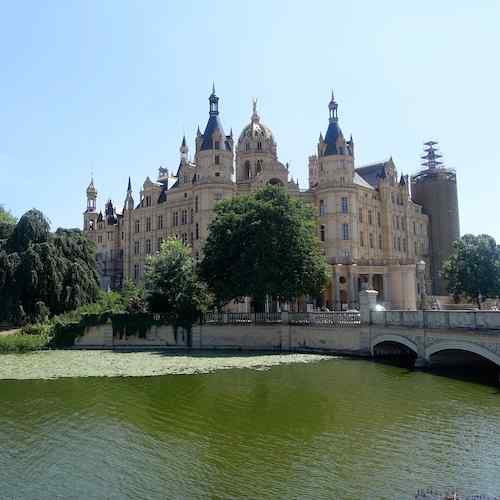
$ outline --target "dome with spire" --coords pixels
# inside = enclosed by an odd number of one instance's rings
[[[94,185],[93,176],[89,185],[86,190],[88,198],[92,198],[97,196],[97,191]]]
[[[209,118],[203,134],[201,134],[198,126],[197,137],[201,139],[199,149],[200,151],[216,149],[222,149],[228,151],[232,151],[232,140],[230,136],[226,136],[219,115],[218,104],[219,98],[215,92],[215,85],[213,84],[211,95],[209,97]],[[218,148],[216,143],[220,143]]]
[[[253,101],[253,112],[251,116],[251,120],[249,124],[245,126],[240,135],[239,139],[239,143],[247,139],[254,140],[262,140],[262,139],[274,142],[273,134],[272,134],[271,130],[260,121],[260,117],[257,111],[257,101],[255,98]]]
[[[339,155],[353,155],[352,147],[353,143],[352,138],[346,142],[339,124],[338,113],[338,104],[335,99],[332,90],[331,99],[328,106],[329,112],[329,124],[324,138],[320,133],[319,146],[320,146],[319,151],[320,156]]]

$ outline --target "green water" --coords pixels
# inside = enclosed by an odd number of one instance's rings
[[[264,498],[411,499],[418,488],[443,488],[454,486],[464,493],[500,494],[500,393],[492,387],[361,361],[333,359],[309,364],[278,365],[266,371],[234,369],[205,374],[134,378],[83,378],[31,381],[0,381],[0,499],[63,499]]]

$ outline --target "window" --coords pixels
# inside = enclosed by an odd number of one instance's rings
[[[157,241],[157,252],[160,252],[161,248],[162,240],[162,238],[158,238]]]
[[[418,254],[417,241],[414,242],[414,247],[415,255],[417,255]]]
[[[107,240],[110,241],[113,239],[113,232],[107,232]]]
[[[377,224],[380,228],[381,224],[381,216],[380,212],[377,212]]]
[[[374,247],[374,242],[373,235],[371,232],[369,235],[369,240],[370,248],[373,249]]]
[[[395,197],[394,192],[391,192],[391,199],[392,203],[395,203]]]
[[[360,246],[363,247],[364,247],[364,233],[362,232],[360,232]]]
[[[139,255],[140,253],[140,241],[135,241],[134,244],[134,255]]]
[[[214,197],[216,201],[219,201],[223,199],[223,193],[221,192],[217,192]]]
[[[183,209],[181,212],[181,225],[183,225],[187,224],[187,210]]]
[[[343,214],[347,214],[348,212],[348,198],[346,197],[342,197],[341,200],[341,211]]]
[[[184,194],[184,199],[187,199],[188,195],[186,191]]]
[[[216,150],[220,149],[220,141],[215,141],[214,144],[214,149],[218,149]]]
[[[370,210],[368,210],[368,222],[371,226],[373,224],[372,215],[372,211]]]
[[[321,225],[320,228],[320,239],[323,243],[325,240],[325,225]]]
[[[151,205],[151,195],[150,197],[149,195],[145,197],[146,207],[150,207]]]
[[[245,150],[246,152],[250,151],[250,145],[251,144],[247,143],[245,145]]]
[[[416,235],[416,224],[414,220],[413,225],[413,234]]]
[[[98,235],[98,243],[101,244],[102,244],[102,235]]]
[[[325,204],[324,200],[320,200],[319,205],[319,214],[320,216],[324,216],[325,214]]]
[[[136,220],[135,223],[135,233],[139,233],[140,231],[140,220]]]
[[[149,239],[148,238],[145,242],[145,249],[146,255],[150,255],[151,253],[151,240]]]
[[[139,266],[140,265],[136,264],[134,266],[134,280],[137,281],[139,280]]]
[[[396,227],[399,231],[400,227],[400,220],[399,216],[396,216]]]
[[[195,228],[195,237],[197,241],[199,238],[199,225],[200,224],[196,223]]]
[[[89,222],[89,226],[88,227],[89,231],[93,231],[95,229],[95,225],[94,220],[90,220]]]
[[[401,239],[399,236],[397,239],[397,247],[398,251],[401,251]]]
[[[382,250],[382,236],[383,235],[379,234],[378,241],[379,245],[379,249]]]
[[[163,215],[159,215],[157,218],[157,229],[163,229]]]
[[[406,252],[407,252],[407,241],[405,237],[403,240],[403,251]]]
[[[124,240],[124,233],[122,230],[121,235],[121,240]]]
[[[345,178],[346,177],[342,176],[340,178],[340,184],[343,185],[345,184]]]
[[[257,150],[260,151],[262,150],[262,143],[259,141],[257,144]]]
[[[190,224],[193,224],[194,220],[194,211],[191,207],[190,212]]]
[[[349,240],[349,226],[347,223],[343,223],[342,226],[342,240]]]
[[[195,196],[195,212],[198,213],[199,207],[199,205],[198,196]]]
[[[193,235],[193,232],[191,232],[190,235],[190,244],[192,247],[193,243],[194,237]]]
[[[361,207],[359,210],[359,222],[362,223],[363,221],[363,210]]]
[[[219,155],[215,155],[215,165],[219,165],[220,163],[220,159]]]
[[[146,220],[146,232],[150,232],[151,230],[151,217],[147,217]]]
[[[215,177],[220,177],[220,172],[215,172]]]
[[[179,216],[178,211],[175,211],[173,214],[173,226],[178,226],[179,224]]]

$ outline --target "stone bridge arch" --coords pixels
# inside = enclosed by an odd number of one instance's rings
[[[413,341],[406,337],[398,335],[387,334],[378,336],[372,340],[370,348],[371,353],[373,356],[375,346],[384,342],[388,342],[400,344],[405,346],[412,351],[418,356],[418,347]]]
[[[469,352],[480,356],[494,363],[500,368],[500,356],[494,352],[493,352],[478,344],[460,341],[447,341],[443,342],[438,342],[430,346],[425,349],[425,357],[429,362],[432,355],[447,350],[455,350]]]

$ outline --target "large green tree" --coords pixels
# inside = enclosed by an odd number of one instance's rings
[[[250,195],[224,200],[218,204],[215,210],[216,217],[209,227],[209,235],[204,248],[204,257],[200,265],[200,275],[206,282],[220,305],[234,299],[238,300],[246,296],[253,298],[256,305],[261,307],[267,297],[278,300],[286,301],[305,295],[319,295],[328,282],[327,264],[321,252],[320,243],[316,233],[316,219],[312,208],[299,200],[290,197],[282,187],[268,186]]]
[[[175,327],[181,326],[189,331],[192,325],[206,308],[207,294],[205,289],[197,277],[189,249],[180,240],[173,238],[169,238],[163,242],[159,253],[148,258],[146,265],[145,282],[145,296],[149,310],[154,313],[160,313]]]
[[[1,240],[5,240],[9,238],[16,224],[16,220],[14,216],[1,205],[0,206],[0,249],[2,245]]]
[[[486,235],[475,235],[467,234],[454,243],[453,253],[445,262],[441,273],[448,283],[448,291],[456,297],[464,296],[475,301],[481,309],[481,298],[500,296],[500,250],[493,237]]]
[[[47,313],[58,314],[97,300],[98,293],[98,280],[95,261],[95,245],[78,229],[67,230],[59,229],[54,233],[50,233],[50,224],[39,210],[29,210],[17,223],[0,253],[0,319],[20,323],[26,321],[35,321]]]

